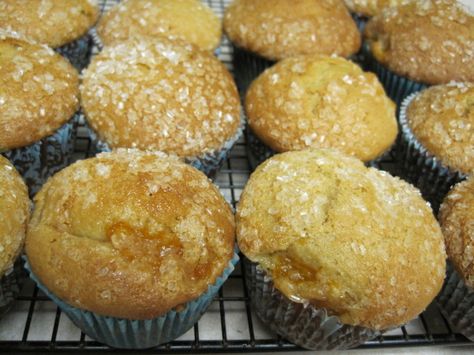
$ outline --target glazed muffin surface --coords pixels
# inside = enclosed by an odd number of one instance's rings
[[[22,249],[25,238],[27,224],[29,217],[30,203],[26,186],[21,178],[9,161],[0,155],[0,246],[1,250],[0,257],[0,278],[7,270],[12,267],[15,260],[19,255]]]
[[[229,38],[238,46],[271,60],[277,60],[295,55],[315,53],[322,54],[335,54],[346,57],[358,51],[360,44],[360,36],[355,24],[341,0],[235,0],[227,9],[224,18],[224,29]]]
[[[0,30],[0,151],[26,146],[52,134],[68,120],[78,110],[79,81],[78,74],[68,61],[48,47],[30,42],[16,34]]]
[[[344,0],[346,5],[352,12],[369,17],[379,14],[383,10],[387,8],[407,4],[410,0]]]
[[[474,218],[474,179],[471,178],[466,181],[460,183],[453,188],[447,196],[441,206],[440,213],[440,221],[445,240],[448,257],[469,287],[474,288]]]
[[[104,45],[110,45],[122,42],[136,36],[173,36],[194,44],[204,50],[212,51],[219,45],[222,33],[222,27],[219,19],[210,8],[198,0],[126,0],[115,6],[102,17],[97,28],[98,33]]]
[[[0,0],[0,28],[6,29],[17,32],[35,41],[49,46],[53,48],[57,48],[83,36],[97,20],[99,15],[99,9],[96,3],[91,0]]]
[[[176,159],[164,155],[137,151],[118,150],[117,152],[100,154],[95,158],[76,163],[51,178],[35,198],[36,205],[27,236],[26,251],[33,272],[50,291],[70,305],[103,315],[129,319],[152,319],[200,296],[220,276],[232,257],[234,246],[234,218],[230,208],[214,185],[200,172]]]
[[[325,308],[345,324],[366,326],[371,329],[385,329],[403,324],[424,310],[440,290],[445,274],[445,254],[442,234],[433,214],[416,189],[399,179],[372,168],[367,168],[359,161],[331,150],[315,150],[283,153],[265,161],[252,175],[239,203],[237,215],[237,236],[240,249],[251,260],[261,265],[271,276],[276,288],[291,300],[302,303],[309,302],[319,308]]]
[[[419,94],[410,104],[407,109],[406,116],[408,124],[418,141],[432,154],[447,166],[455,170],[468,174],[474,170],[474,83],[452,83],[450,84],[431,87]]]
[[[253,132],[267,145],[277,152],[315,148],[335,148],[366,161],[376,158],[393,145],[398,130],[395,115],[395,106],[386,95],[383,88],[374,74],[364,72],[355,64],[342,58],[309,55],[285,59],[263,73],[251,86],[246,96],[245,106],[249,124]]]
[[[414,80],[428,84],[440,84],[452,81],[474,81],[474,71],[472,65],[474,58],[474,17],[470,11],[456,0],[428,0],[426,1],[413,1],[405,5],[385,10],[370,20],[365,30],[365,36],[371,52],[375,59],[396,73]]]
[[[212,55],[184,42],[161,38],[154,41],[134,40],[106,48],[95,57],[85,73],[81,91],[83,107],[89,123],[103,140],[112,148],[120,147],[162,151],[182,157],[192,157],[217,150],[236,134],[240,124],[240,100],[237,89],[232,77],[223,64]]]

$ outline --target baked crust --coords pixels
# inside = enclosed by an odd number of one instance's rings
[[[29,202],[27,187],[15,169],[7,159],[0,155],[0,251],[0,278],[7,270],[12,267],[15,260],[19,255],[23,247],[30,210],[30,200]]]
[[[105,153],[91,159],[77,162],[51,178],[35,198],[35,208],[26,241],[26,252],[33,272],[49,290],[68,304],[103,315],[129,319],[152,319],[200,296],[223,272],[232,258],[235,240],[234,219],[231,209],[214,185],[202,173],[178,160],[162,154],[120,150],[113,153]]]
[[[342,58],[310,55],[284,59],[266,71],[253,82],[246,96],[245,105],[249,124],[253,132],[267,145],[278,152],[311,148],[336,148],[347,154],[355,156],[364,161],[369,161],[383,154],[394,142],[398,131],[395,113],[395,106],[386,95],[382,86],[374,74],[362,71],[356,64]]]
[[[351,12],[359,14],[364,16],[371,17],[381,12],[386,8],[398,6],[406,4],[411,0],[344,0],[346,5],[350,10]]]
[[[453,81],[474,81],[474,70],[472,66],[474,59],[474,17],[468,9],[455,0],[430,0],[426,1],[413,1],[406,5],[389,9],[372,18],[368,23],[365,30],[365,38],[372,54],[376,60],[398,74],[413,80],[429,84],[441,84]]]
[[[0,0],[0,28],[17,32],[35,41],[49,46],[55,48],[65,45],[85,35],[90,28],[94,25],[98,18],[99,14],[99,9],[95,1],[89,0]]]
[[[198,0],[125,0],[115,6],[102,17],[97,26],[97,31],[104,45],[111,45],[123,42],[135,36],[159,37],[166,36],[173,36],[194,44],[203,50],[212,51],[218,47],[222,34],[222,25],[219,19],[208,6]]]
[[[445,240],[448,257],[469,287],[474,288],[474,185],[474,179],[470,178],[468,180],[458,184],[449,192],[440,208],[440,221]]]
[[[450,84],[430,87],[419,94],[408,106],[406,116],[410,128],[419,142],[432,154],[453,170],[468,174],[474,171],[474,83],[452,83]]]
[[[77,72],[68,61],[48,47],[30,42],[17,34],[0,30],[0,151],[10,150],[32,144],[53,133],[72,117],[79,107],[79,80]]]
[[[386,329],[404,324],[423,311],[438,293],[445,277],[445,251],[441,230],[429,207],[415,188],[403,181],[384,172],[365,167],[361,161],[330,150],[309,150],[279,154],[260,165],[252,175],[241,197],[237,213],[237,236],[240,249],[251,260],[258,263],[269,273],[278,289],[289,298],[297,302],[309,302],[338,316],[343,323],[363,326],[373,329]]]
[[[360,35],[356,25],[341,0],[235,0],[226,10],[224,18],[224,29],[228,37],[238,46],[271,60],[277,60],[296,55],[307,54],[335,54],[347,57],[358,51],[361,43]]]
[[[224,144],[236,134],[240,124],[240,99],[237,88],[231,75],[222,63],[211,54],[200,50],[196,47],[178,40],[172,40],[162,37],[153,41],[135,39],[106,48],[94,58],[83,76],[82,95],[82,105],[89,123],[98,134],[100,138],[113,148],[119,147],[161,151],[183,157],[194,157],[220,149]]]

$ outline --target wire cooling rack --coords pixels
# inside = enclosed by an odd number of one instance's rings
[[[238,266],[235,271],[224,285],[209,309],[192,329],[171,343],[155,348],[138,352],[151,354],[174,353],[247,352],[267,351],[268,352],[301,350],[299,348],[267,330],[251,310],[248,292],[245,286],[245,272]],[[18,300],[8,314],[0,320],[0,352],[12,353],[27,352],[41,353],[48,352],[109,352],[113,350],[85,336],[32,282],[28,280]],[[464,345],[473,344],[461,335],[455,332],[433,302],[424,313],[407,325],[389,332],[378,338],[363,345],[362,348],[403,347],[426,345]],[[245,137],[235,145],[230,157],[215,179],[227,201],[235,207],[246,182],[254,167],[248,153]],[[84,127],[80,127],[74,158],[79,159],[93,155],[91,142]],[[225,38],[219,52],[219,57],[232,71],[232,48]],[[222,16],[223,10],[230,0],[207,0],[206,3],[212,7],[218,15]],[[394,170],[393,156],[388,156],[382,164],[383,169]],[[102,0],[101,5],[105,11],[116,1]],[[119,351],[124,354],[133,351]]]

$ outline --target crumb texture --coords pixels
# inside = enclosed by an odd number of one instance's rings
[[[102,139],[112,147],[135,148],[163,151],[185,157],[193,157],[220,149],[226,142],[235,135],[240,124],[241,107],[238,91],[231,75],[222,63],[210,53],[201,51],[194,46],[180,41],[162,38],[152,41],[137,39],[106,48],[94,58],[85,73],[81,90],[83,107],[90,124]]]
[[[122,42],[136,36],[141,37],[172,36],[196,45],[203,50],[212,51],[219,45],[222,34],[222,28],[220,20],[209,7],[199,0],[125,0],[116,5],[101,18],[97,28],[98,34],[105,45],[109,45]]]
[[[382,12],[384,9],[401,5],[404,5],[408,3],[413,0],[344,0],[347,7],[353,12],[364,16],[371,17]]]
[[[334,54],[347,57],[358,51],[361,41],[357,27],[341,0],[235,0],[226,10],[224,17],[224,29],[229,38],[238,46],[258,54],[271,60],[277,60],[291,56],[302,54]]]
[[[431,87],[425,90],[412,101],[407,109],[407,120],[410,127],[419,142],[432,154],[453,170],[468,174],[474,171],[474,83],[452,83],[450,84]]]
[[[2,277],[7,270],[12,267],[14,262],[21,252],[25,238],[27,224],[29,219],[30,203],[28,196],[27,188],[20,176],[15,169],[7,159],[0,155],[0,277]]]
[[[75,40],[86,34],[90,27],[92,27],[97,20],[99,15],[99,9],[95,1],[89,0],[0,0],[0,28],[6,29],[20,33],[32,40],[49,46],[55,48],[62,46]]]
[[[129,319],[151,319],[200,296],[222,273],[232,258],[234,245],[234,218],[230,208],[217,189],[202,173],[178,160],[159,153],[122,150],[101,154],[94,158],[76,163],[51,178],[35,198],[35,208],[28,231],[26,250],[32,269],[48,289],[68,304],[103,315]]]
[[[245,104],[249,124],[253,132],[267,145],[278,152],[311,148],[335,148],[366,161],[374,159],[389,149],[394,142],[398,131],[395,113],[395,106],[386,95],[382,86],[374,74],[362,71],[359,66],[345,59],[315,55],[309,55],[284,59],[263,73],[251,86],[247,94]]]
[[[448,257],[469,287],[474,288],[474,185],[474,178],[469,178],[468,180],[460,183],[451,190],[443,202],[440,209],[440,221],[445,240]]]
[[[474,81],[474,70],[472,66],[474,59],[474,16],[469,9],[455,0],[424,0],[422,1],[412,1],[405,5],[387,9],[370,20],[365,31],[365,38],[375,59],[399,75],[428,84],[441,84],[453,81]]]
[[[362,162],[333,150],[310,150],[280,154],[266,161],[253,173],[239,203],[237,215],[237,238],[241,250],[249,259],[260,264],[272,277],[277,288],[290,299],[297,302],[307,302],[326,309],[346,324],[363,326],[373,329],[386,329],[404,324],[422,312],[439,292],[445,276],[445,250],[440,228],[429,207],[415,188],[403,181],[384,172],[365,167]]]
[[[0,151],[26,146],[52,134],[73,116],[79,106],[79,80],[77,72],[68,61],[48,47],[30,42],[18,34],[0,30]]]

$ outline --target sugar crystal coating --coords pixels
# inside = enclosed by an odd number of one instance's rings
[[[346,5],[351,11],[362,15],[371,17],[379,13],[386,8],[387,8],[406,4],[413,0],[344,0]]]

